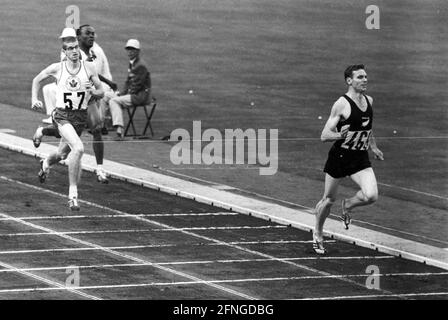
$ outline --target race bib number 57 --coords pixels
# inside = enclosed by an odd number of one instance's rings
[[[85,96],[85,92],[66,92],[63,94],[64,100],[65,108],[70,110],[76,107],[77,109],[81,109]],[[77,103],[79,100],[79,102],[76,106],[76,101]]]

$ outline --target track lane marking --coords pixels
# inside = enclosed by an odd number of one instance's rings
[[[12,218],[16,222],[21,223],[30,227],[44,231],[54,234],[71,241],[91,247],[98,248],[98,250],[106,252],[110,254],[136,262],[143,263],[169,273],[173,274],[210,286],[214,288],[225,292],[231,294],[247,299],[252,300],[257,299],[253,297],[229,288],[227,288],[211,282],[207,280],[203,280],[197,277],[190,275],[186,273],[162,266],[152,262],[142,259],[136,257],[128,254],[121,253],[117,251],[103,247],[92,242],[87,241],[76,238],[69,235],[62,234],[55,231],[49,228],[37,225],[30,222],[20,220],[20,218],[15,218],[4,213],[0,212],[0,216],[7,218]]]
[[[149,229],[133,229],[91,230],[67,231],[56,232],[55,235],[65,234],[65,235],[88,234],[97,234],[120,233],[137,233],[160,232],[165,232],[190,231],[198,231],[221,230],[243,230],[276,229],[285,229],[289,227],[285,226],[260,226],[256,227],[246,226],[242,226],[238,227],[197,227],[175,228],[167,229],[163,228]],[[8,233],[0,234],[0,237],[32,236],[53,235],[53,233],[41,232],[25,232],[21,233]]]
[[[32,273],[28,271],[17,268],[9,264],[0,261],[0,266],[7,268],[8,271],[11,271],[19,273],[29,278],[31,278],[39,281],[51,286],[50,289],[65,290],[69,291],[73,293],[92,300],[102,300],[102,299],[96,296],[85,293],[78,290],[74,287],[68,287],[60,283],[38,275]]]
[[[29,216],[21,217],[22,220],[50,220],[57,219],[55,220],[62,219],[98,219],[121,218],[126,218],[126,215],[115,215],[65,215],[43,216]],[[161,214],[135,214],[136,216],[147,217],[174,217],[195,216],[232,216],[239,215],[238,213],[230,212],[229,213],[225,212],[220,212],[216,213],[193,213]],[[10,218],[0,218],[0,221],[10,221]]]
[[[242,206],[225,198],[232,194],[228,192],[218,190],[151,171],[138,168],[134,168],[110,160],[108,164],[111,168],[108,174],[119,180],[195,201],[200,203],[204,203],[227,210],[232,209],[237,212],[266,220],[271,220],[281,224],[290,225],[301,230],[308,231],[312,230],[312,224],[309,220],[309,212],[298,210],[297,214],[304,220],[284,218],[292,215],[295,210],[249,198],[233,194],[238,199],[251,202]],[[343,242],[352,242],[360,247],[373,248],[384,253],[390,254],[448,270],[448,263],[444,262],[448,259],[442,250],[438,247],[416,242],[405,238],[401,239],[395,236],[361,227],[356,225],[350,236],[344,232],[340,232],[335,228],[337,224],[332,220],[330,224],[332,229],[325,230],[333,237],[339,239]],[[32,145],[33,141],[8,134],[0,133],[0,144],[3,148],[36,157],[44,157],[55,148],[44,143],[39,153]],[[82,164],[85,171],[94,171],[95,165],[93,156],[87,154]],[[378,241],[378,236],[384,236],[385,241]],[[260,212],[255,205],[264,207]],[[404,248],[403,250],[397,248],[398,244]],[[188,190],[193,187],[193,192]],[[272,212],[273,208],[277,211]]]
[[[232,245],[222,241],[201,235],[195,233],[190,231],[180,230],[180,232],[190,236],[222,244],[244,252],[249,253],[263,257],[272,259],[294,266],[298,268],[312,273],[316,273],[323,276],[331,276],[330,273],[300,264],[290,261],[284,261],[274,256],[257,251],[248,249],[237,245]],[[112,212],[117,214],[126,215],[131,218],[146,222],[163,228],[170,229],[174,227],[162,223],[141,217],[137,217],[131,214],[104,206],[85,200],[79,200],[79,202],[98,208]],[[66,196],[62,194],[26,183],[13,179],[8,178],[4,176],[0,176],[1,179],[43,192],[49,193],[59,197],[66,198]],[[338,278],[339,280],[365,289],[364,284],[359,283],[350,279]],[[387,294],[391,294],[389,290],[380,289],[379,291]],[[30,222],[20,221],[26,225]],[[64,237],[72,237],[68,235],[60,235]],[[4,217],[13,217],[7,215]],[[34,226],[41,228],[40,226],[36,225]],[[84,241],[75,238],[78,241]],[[121,253],[117,252],[115,253],[119,254]],[[99,246],[94,244],[93,244],[95,246]]]
[[[83,251],[95,251],[100,249],[89,247],[68,247],[64,248],[38,249],[8,250],[0,251],[0,255],[14,254],[31,253],[39,253],[60,252]],[[186,245],[184,244],[150,244],[146,245],[141,245],[119,246],[102,246],[105,248],[115,250],[138,249],[152,248],[175,247],[181,247]],[[305,240],[301,241],[299,240],[297,241],[267,241],[253,242],[255,241],[247,242],[229,242],[229,244],[240,244],[244,245],[251,244],[303,244],[312,243],[312,240]],[[220,246],[223,244],[213,243],[191,243],[187,246]],[[328,240],[328,243],[332,244],[336,242],[335,240]],[[322,259],[332,257],[319,257]],[[53,235],[55,234],[48,233],[48,235]],[[394,258],[393,255],[389,257]],[[46,235],[43,232],[42,235]]]
[[[367,295],[347,296],[325,297],[314,298],[310,298],[292,299],[290,300],[336,300],[357,299],[363,299],[386,298],[390,297],[389,298],[393,297],[400,298],[408,298],[426,296],[443,296],[448,295],[448,292],[431,292],[429,293],[406,293],[402,294],[378,295]]]
[[[217,284],[266,282],[287,281],[314,280],[319,279],[338,279],[352,277],[368,277],[368,274],[363,274],[361,275],[356,274],[352,275],[340,275],[318,276],[277,277],[257,278],[226,279],[209,281],[212,283]],[[139,283],[122,284],[100,285],[96,285],[73,287],[74,289],[81,290],[104,289],[128,288],[161,286],[168,286],[191,285],[203,284],[203,281],[178,281],[174,282],[161,282]],[[364,295],[350,296],[323,297],[315,298],[311,298],[289,299],[292,300],[331,300],[355,298],[382,297],[409,297],[433,295],[448,295],[448,292],[424,292],[422,293],[409,293],[397,294],[393,293],[389,294]],[[48,288],[34,288],[12,289],[8,289],[0,290],[0,293],[14,292],[37,291],[67,290],[69,288],[63,287],[59,288],[53,287]],[[441,275],[445,275],[448,274],[447,272],[442,272]],[[395,276],[395,274],[391,274],[391,276]]]
[[[82,269],[105,268],[131,267],[148,266],[146,263],[122,263],[120,264],[108,264],[86,265],[53,266],[47,267],[17,268],[17,270],[7,269],[0,269],[0,273],[17,272],[18,270],[27,271],[35,271],[58,270],[66,270],[67,268],[76,267]],[[226,264],[254,262],[271,262],[277,260],[269,259],[237,259],[221,260],[207,260],[185,261],[159,262],[156,264],[165,265],[177,265],[200,264]],[[280,258],[280,260],[294,261],[303,260],[352,260],[375,259],[392,259],[395,257],[387,256],[354,256],[352,257],[314,257]],[[439,275],[440,273],[420,273],[410,274],[412,273],[405,274],[403,273],[395,275],[414,275],[421,276]]]

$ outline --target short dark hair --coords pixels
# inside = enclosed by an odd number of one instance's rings
[[[77,42],[77,39],[73,37],[69,37],[65,39],[62,43],[62,49],[65,50],[67,49],[67,47],[66,43],[70,43]]]
[[[81,35],[81,32],[84,27],[90,27],[90,25],[88,24],[83,24],[85,25],[81,25],[77,30],[76,28],[76,35],[79,36]]]
[[[348,77],[352,77],[353,73],[353,71],[361,70],[361,69],[365,70],[365,68],[364,64],[354,64],[356,65],[351,65],[346,68],[344,72],[344,79],[345,81]]]

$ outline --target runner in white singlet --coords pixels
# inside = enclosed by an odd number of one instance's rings
[[[66,158],[71,153],[68,163],[69,170],[69,206],[71,210],[79,211],[77,186],[80,180],[81,170],[81,159],[84,152],[84,146],[79,136],[86,126],[87,118],[87,109],[91,106],[96,106],[94,102],[104,96],[104,92],[94,65],[90,62],[84,62],[79,59],[80,55],[78,42],[76,38],[64,38],[62,47],[67,57],[66,61],[55,63],[46,68],[42,71],[33,79],[32,88],[32,108],[43,108],[43,103],[38,100],[38,93],[42,81],[50,77],[54,77],[57,81],[58,88],[56,100],[56,108],[53,114],[53,121],[57,124],[59,132],[62,138],[57,152],[52,153],[45,160],[41,160],[41,169],[39,173],[39,179],[41,183],[45,182],[51,166]]]

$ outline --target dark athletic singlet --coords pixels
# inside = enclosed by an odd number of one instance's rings
[[[349,118],[341,121],[337,125],[337,130],[340,131],[343,126],[350,125],[349,130],[345,139],[343,140],[339,140],[334,143],[334,147],[336,147],[348,150],[359,151],[366,151],[369,147],[369,139],[372,131],[373,113],[372,107],[369,101],[364,94],[364,98],[366,99],[367,105],[366,111],[363,112],[349,96],[345,95],[343,97],[350,103],[351,111]]]

